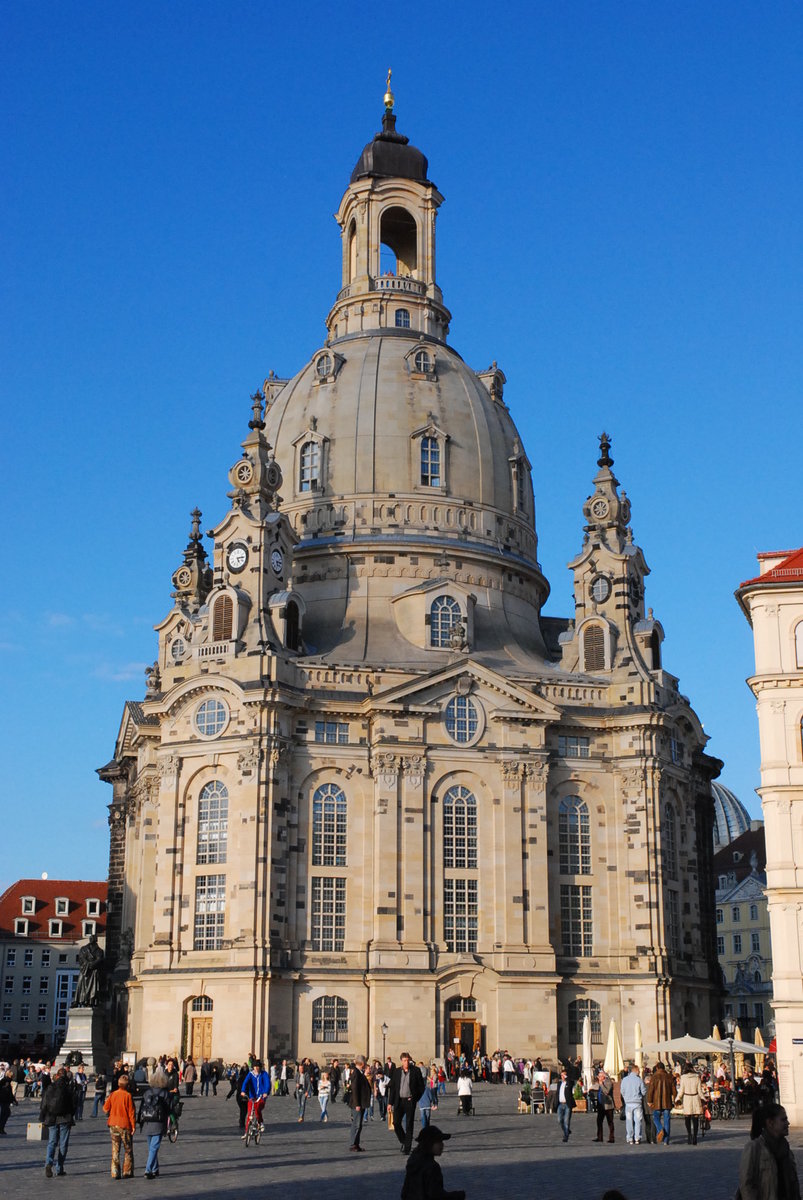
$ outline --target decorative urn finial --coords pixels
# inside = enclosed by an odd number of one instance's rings
[[[258,389],[255,393],[251,395],[252,405],[252,418],[249,422],[249,429],[262,431],[265,427],[265,422],[263,418],[263,395],[262,391]]]
[[[395,98],[391,89],[391,81],[392,71],[390,68],[387,73],[386,88],[386,92],[384,96],[384,103],[385,107],[388,112],[392,111],[395,102]]]
[[[190,534],[189,536],[190,546],[194,543],[200,543],[202,538],[201,531],[201,520],[202,514],[200,508],[196,507],[190,513],[192,521]]]
[[[611,444],[610,437],[604,432],[599,436],[600,450],[600,456],[596,463],[601,467],[611,467],[614,461],[609,454]]]

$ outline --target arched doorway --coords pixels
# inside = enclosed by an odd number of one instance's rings
[[[484,1051],[483,1040],[483,1028],[480,1022],[477,1000],[473,997],[456,997],[447,1002],[447,1050],[451,1048],[457,1055],[464,1054],[470,1061],[476,1048]]]
[[[188,1050],[197,1065],[204,1059],[209,1060],[212,1056],[213,999],[206,995],[193,998],[189,1006],[189,1027]]]

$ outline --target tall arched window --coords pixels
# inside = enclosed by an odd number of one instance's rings
[[[476,799],[468,789],[456,784],[445,793],[443,805],[443,864],[444,878],[443,919],[444,939],[448,951],[458,953],[472,953],[477,951],[479,899],[478,892],[477,813]]]
[[[349,282],[353,281],[357,272],[357,244],[356,221],[352,220],[349,230],[348,237],[348,258]]]
[[[795,645],[796,665],[798,669],[803,669],[803,620],[796,626],[795,633]]]
[[[427,435],[421,439],[421,482],[422,486],[440,487],[442,483],[441,456],[441,451],[438,439]]]
[[[660,640],[657,632],[654,629],[650,637],[651,667],[652,670],[659,670],[661,667],[661,657]]]
[[[221,781],[214,780],[203,787],[199,798],[198,815],[197,864],[216,864],[225,863],[227,854],[228,794],[227,789]]]
[[[300,632],[299,611],[298,606],[295,601],[289,600],[286,605],[286,642],[287,648],[296,651],[299,649],[300,639]]]
[[[345,794],[336,784],[328,783],[316,789],[313,798],[312,831],[312,858],[313,866],[347,866],[347,803]]]
[[[320,447],[316,441],[308,441],[302,445],[300,455],[299,490],[303,492],[316,491],[320,490]]]
[[[675,806],[669,801],[665,807],[662,824],[662,857],[665,875],[668,879],[676,880],[678,876],[677,831]]]
[[[435,648],[448,648],[450,644],[450,636],[453,626],[460,623],[462,614],[459,603],[452,597],[445,595],[440,595],[433,600],[430,610],[430,645]]]
[[[582,1041],[584,1017],[589,1016],[592,1044],[602,1044],[602,1033],[601,1008],[597,1002],[588,998],[580,998],[570,1002],[568,1008],[568,1039],[570,1043],[580,1044]]]
[[[410,328],[410,311],[404,308],[396,309],[395,316],[395,326],[398,328]]]
[[[215,642],[232,639],[233,619],[233,602],[231,597],[227,595],[222,595],[215,602],[213,611],[212,632],[212,639]]]
[[[340,996],[333,995],[320,997],[313,1001],[312,1012],[312,1042],[348,1042],[348,1002]]]
[[[585,803],[577,796],[568,796],[561,800],[559,808],[559,852],[560,874],[570,875],[591,874],[590,824],[588,810]]]
[[[602,627],[598,625],[590,625],[585,629],[583,637],[583,669],[587,672],[602,671],[605,666],[604,633]]]
[[[443,805],[443,868],[477,869],[477,808],[475,796],[465,787],[458,785],[450,788],[445,795]]]

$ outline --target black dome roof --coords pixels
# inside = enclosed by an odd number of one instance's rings
[[[365,147],[351,175],[350,182],[354,182],[363,177],[374,176],[405,178],[425,183],[427,179],[428,162],[426,156],[414,146],[410,145],[407,137],[397,133],[395,129],[395,115],[391,112],[386,111],[383,117],[383,129]]]

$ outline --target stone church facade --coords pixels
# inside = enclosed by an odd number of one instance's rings
[[[200,512],[173,578],[172,607],[157,627],[158,653],[143,699],[126,704],[112,761],[98,772],[112,787],[108,933],[115,982],[112,1021],[116,1045],[147,1054],[173,1049],[241,1061],[244,1054],[381,1055],[384,1023],[388,1048],[428,1059],[457,1044],[553,1057],[578,1053],[586,1013],[598,1045],[615,1017],[627,1047],[638,1019],[646,1042],[681,1033],[710,1034],[719,992],[714,929],[711,781],[722,765],[706,754],[702,725],[662,662],[663,628],[644,605],[647,563],[630,530],[630,503],[614,475],[610,441],[604,434],[573,561],[575,609],[565,620],[540,615],[550,589],[538,563],[531,467],[505,398],[505,374],[496,366],[474,372],[448,343],[450,315],[435,277],[436,217],[442,198],[428,177],[427,159],[396,131],[390,96],[381,131],[363,150],[336,215],[342,237],[342,276],[323,342],[292,380],[269,377],[255,397],[241,454],[230,470],[229,506],[203,546]]]

